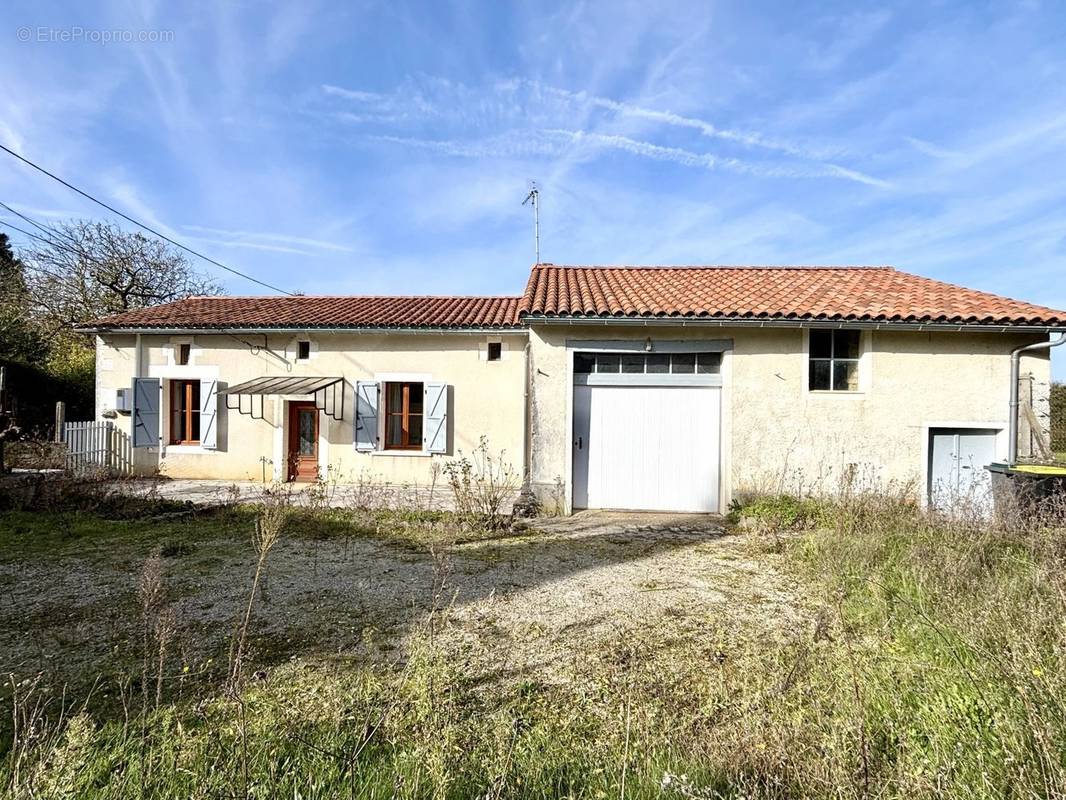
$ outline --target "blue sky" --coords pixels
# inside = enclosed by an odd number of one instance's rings
[[[702,2],[441,2],[419,3],[100,3],[17,2],[6,7],[0,41],[0,141],[204,252],[283,287],[310,293],[520,294],[533,256],[531,211],[520,204],[533,178],[542,188],[542,259],[559,263],[881,264],[1066,309],[1066,5],[1059,3],[914,2],[901,4]],[[7,157],[0,159],[0,199],[42,219],[101,215],[99,210]],[[98,42],[96,31],[164,31],[164,41]],[[230,293],[259,293],[258,287],[221,274]]]

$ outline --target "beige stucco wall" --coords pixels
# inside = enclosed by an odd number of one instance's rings
[[[567,503],[570,496],[572,401],[572,359],[567,340],[666,340],[731,339],[734,347],[723,358],[722,419],[722,508],[743,488],[791,491],[835,491],[846,474],[866,486],[906,485],[919,495],[925,479],[925,449],[929,427],[994,427],[1002,431],[998,439],[999,457],[1005,457],[1009,393],[1009,351],[1018,345],[1046,339],[1042,334],[864,331],[859,393],[815,392],[807,391],[806,331],[794,328],[534,326],[531,335],[531,362],[535,379],[531,399],[533,411],[532,478],[541,496],[550,495],[557,479],[566,483]],[[1022,372],[1037,388],[1049,385],[1049,361],[1045,352],[1022,358]],[[680,435],[685,421],[678,420]]]
[[[1040,334],[865,331],[858,393],[812,392],[807,390],[806,331],[797,328],[621,326],[534,326],[529,334],[531,363],[532,477],[539,494],[551,503],[559,485],[570,505],[572,421],[572,350],[566,347],[567,340],[732,340],[722,365],[722,508],[745,487],[789,491],[834,491],[847,475],[867,486],[895,483],[923,490],[928,427],[992,427],[1000,430],[998,457],[1006,457],[1010,349],[1047,338]],[[327,475],[354,481],[361,473],[389,483],[426,485],[432,463],[475,447],[483,434],[493,451],[504,450],[517,472],[522,468],[524,431],[525,334],[509,335],[392,333],[388,335],[312,334],[312,358],[304,363],[295,360],[296,336],[271,336],[266,343],[277,356],[248,348],[263,337],[242,336],[246,344],[221,335],[142,336],[141,376],[165,378],[213,378],[230,385],[264,375],[342,375],[348,382],[343,421],[321,417],[320,462]],[[437,380],[449,383],[449,455],[439,456],[356,453],[352,443],[354,381],[391,379]],[[281,477],[285,450],[285,398],[266,400],[263,421],[219,407],[217,451],[172,447],[135,450],[137,471],[181,477],[260,479],[265,469],[268,478]],[[105,335],[97,340],[97,415],[114,407],[115,389],[129,386],[135,373],[136,341],[133,335]],[[1050,382],[1048,356],[1042,352],[1022,357],[1022,376],[1039,406]],[[487,341],[503,341],[503,359],[497,363],[484,360]],[[175,345],[193,343],[190,365],[174,365]],[[1026,455],[1030,436],[1022,421],[1021,452]],[[129,431],[130,417],[120,414],[115,423]]]
[[[483,434],[492,452],[506,451],[506,458],[521,474],[525,431],[523,400],[525,335],[435,334],[313,334],[301,337],[312,342],[311,358],[295,360],[296,336],[269,336],[266,343],[275,356],[263,349],[253,352],[249,344],[263,345],[263,337],[246,335],[235,338],[214,334],[187,336],[141,335],[141,377],[214,379],[231,386],[256,377],[313,375],[345,377],[346,389],[343,420],[336,421],[320,413],[319,457],[322,474],[344,481],[357,480],[361,473],[390,484],[427,485],[432,464],[475,448]],[[134,450],[136,471],[183,478],[254,479],[282,477],[287,431],[286,398],[266,398],[262,421],[226,408],[223,397],[218,400],[218,449],[174,446]],[[354,382],[361,380],[392,380],[442,381],[449,385],[449,453],[442,455],[355,452],[353,444]],[[136,371],[137,348],[135,335],[105,335],[97,338],[97,418],[115,407],[115,389],[130,386]],[[190,363],[186,366],[175,365],[176,344],[192,343]],[[488,341],[502,342],[502,359],[491,363],[485,358]],[[119,414],[114,423],[129,433],[131,416]],[[164,391],[164,437],[167,396]]]

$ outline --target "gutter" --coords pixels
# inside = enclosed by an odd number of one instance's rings
[[[1019,425],[1018,412],[1020,405],[1018,384],[1020,369],[1020,360],[1022,353],[1032,351],[1054,348],[1066,342],[1066,333],[1060,333],[1060,338],[1054,341],[1048,340],[1018,347],[1011,351],[1009,416],[1008,423],[1009,428],[1008,439],[1008,467],[1016,466],[1017,458]]]
[[[413,327],[408,328],[390,327],[363,328],[359,327],[253,327],[216,328],[202,327],[91,327],[75,328],[76,332],[90,334],[186,335],[269,334],[395,334],[400,333],[413,334],[417,333],[443,335],[518,335],[525,336],[528,332],[525,327],[495,328],[491,327],[471,328],[453,328],[437,327],[433,328]]]
[[[1038,333],[1066,333],[1066,325],[1047,325],[959,323],[783,319],[662,317],[652,318],[614,317],[548,317],[527,315],[519,326],[463,328],[431,327],[260,327],[253,326],[217,328],[203,327],[86,327],[74,329],[80,333],[93,334],[107,333],[114,334],[178,335],[243,334],[405,334],[524,336],[535,325],[553,326],[658,327],[712,327],[802,328],[892,330],[939,332]]]
[[[683,327],[731,327],[851,329],[962,332],[1013,333],[1066,333],[1066,325],[1034,325],[1012,324],[912,322],[838,320],[722,318],[666,317],[662,318],[602,317],[553,317],[527,316],[523,319],[526,325],[565,326],[586,326]]]

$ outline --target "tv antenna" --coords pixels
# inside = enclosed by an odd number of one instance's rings
[[[535,264],[540,264],[539,225],[539,190],[535,181],[531,181],[530,186],[530,190],[522,204],[524,206],[528,203],[532,203],[534,214],[535,257]]]

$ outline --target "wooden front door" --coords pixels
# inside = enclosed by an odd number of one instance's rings
[[[291,402],[289,408],[288,449],[288,481],[314,481],[318,476],[318,453],[319,411],[312,402]]]

